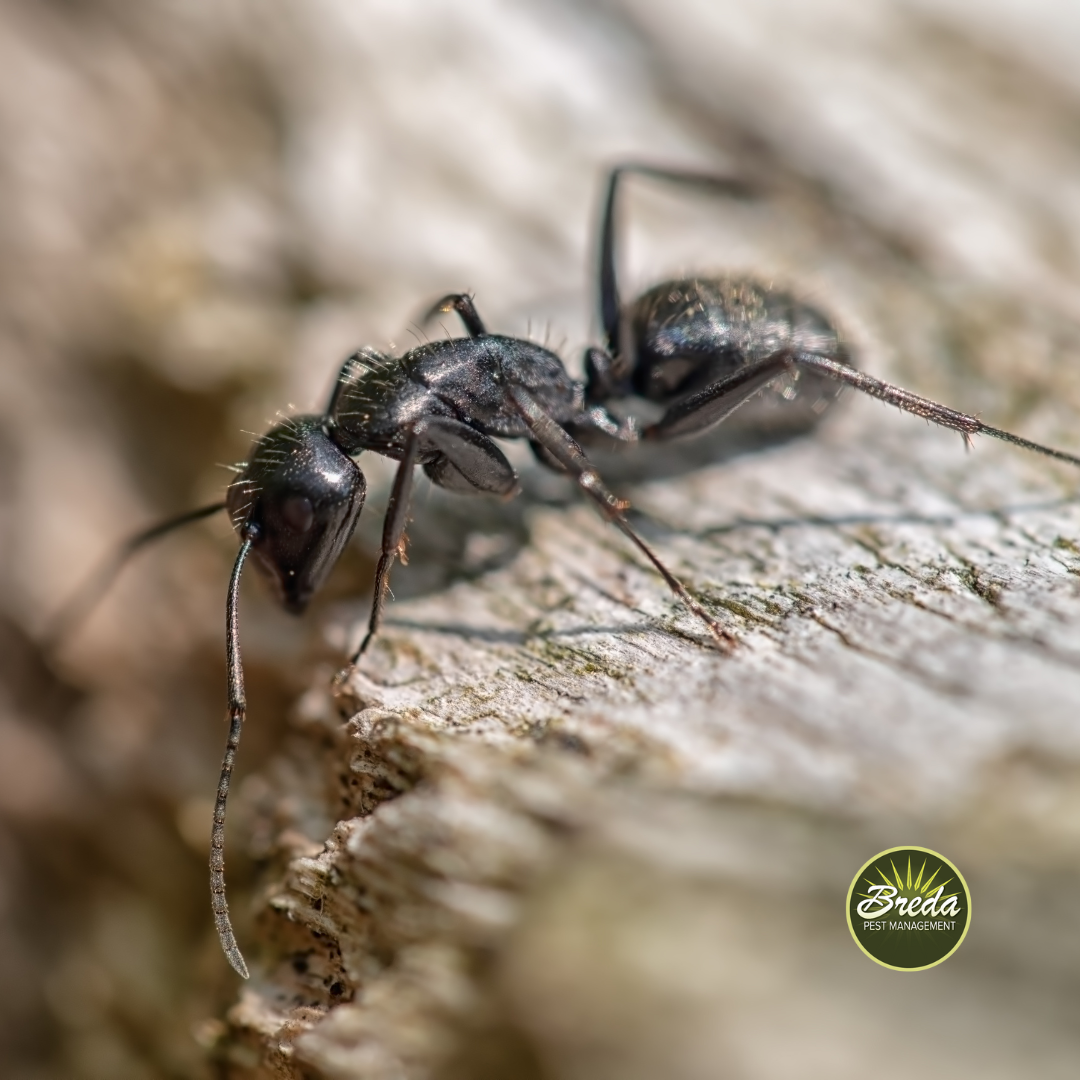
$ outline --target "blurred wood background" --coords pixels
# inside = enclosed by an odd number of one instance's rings
[[[217,498],[251,440],[279,410],[319,408],[343,354],[360,343],[408,349],[425,303],[451,289],[471,289],[492,328],[548,338],[575,369],[593,326],[593,214],[603,167],[633,157],[738,171],[764,183],[766,198],[738,205],[638,182],[627,200],[626,292],[685,268],[756,271],[835,312],[867,370],[1031,438],[1080,451],[1080,16],[1063,5],[1005,0],[768,0],[424,3],[3,1],[0,29],[0,639],[0,1065],[16,1080],[232,1076],[403,1077],[890,1077],[929,1067],[1002,1078],[1074,1075],[1080,951],[1073,924],[1080,860],[1080,528],[1074,472],[984,440],[966,454],[956,438],[849,395],[803,439],[768,405],[697,445],[604,460],[604,471],[640,512],[641,528],[743,642],[731,658],[717,657],[657,580],[559,480],[522,463],[526,495],[506,506],[421,492],[386,634],[343,696],[331,698],[329,680],[365,616],[389,470],[364,456],[371,492],[357,540],[323,598],[301,622],[278,612],[256,580],[245,582],[241,619],[251,707],[231,810],[228,878],[253,981],[238,989],[212,934],[205,871],[212,795],[224,737],[223,603],[235,543],[224,521],[194,528],[142,556],[79,636],[55,656],[41,645],[49,616],[121,537],[155,519]],[[925,843],[958,862],[974,892],[974,925],[960,952],[940,968],[907,978],[875,967],[849,941],[842,908],[850,878],[879,849]]]

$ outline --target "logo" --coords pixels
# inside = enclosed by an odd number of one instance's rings
[[[847,917],[849,928],[859,948],[878,964],[898,970],[917,971],[936,966],[953,954],[962,942],[970,925],[971,901],[967,884],[955,865],[937,852],[913,845],[885,850],[865,864],[856,875],[848,892]]]

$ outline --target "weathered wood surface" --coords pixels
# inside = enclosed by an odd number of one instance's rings
[[[533,512],[528,546],[506,567],[428,598],[393,606],[388,633],[334,708],[320,677],[299,719],[327,766],[330,815],[342,817],[326,850],[296,854],[259,924],[272,961],[232,1015],[239,1028],[259,1031],[273,1047],[285,1016],[303,1017],[293,1060],[326,1076],[521,1075],[599,1076],[852,1075],[886,1052],[898,1030],[918,1029],[918,1059],[1003,1077],[1017,1074],[1035,1043],[1041,1075],[1059,1075],[1079,1049],[1066,1011],[1044,1010],[1043,999],[1075,983],[1076,939],[1033,913],[1068,906],[1050,883],[1075,874],[1076,753],[1080,747],[1080,559],[1073,539],[1080,521],[1068,481],[999,447],[973,451],[858,401],[845,418],[816,438],[632,490],[651,537],[741,640],[735,654],[722,658],[623,543],[584,507]],[[848,939],[842,913],[849,878],[875,850],[911,841],[949,850],[972,880],[978,921],[960,955],[917,986],[870,965]],[[876,1068],[902,1076],[912,1059],[901,1053]]]
[[[228,878],[253,981],[235,991],[210,929],[205,877],[208,802],[222,747],[221,607],[234,539],[208,530],[144,560],[59,661],[33,644],[44,618],[122,532],[219,494],[221,470],[284,401],[316,408],[344,350],[359,343],[410,345],[409,321],[435,294],[469,286],[492,328],[550,333],[572,364],[592,335],[588,219],[603,163],[629,155],[741,169],[765,183],[761,202],[737,206],[637,183],[629,194],[628,289],[682,268],[753,269],[836,313],[868,370],[1045,443],[1080,448],[1080,310],[1076,42],[1063,7],[917,2],[431,5],[420,8],[280,3],[62,8],[11,2],[0,81],[5,140],[3,454],[3,713],[0,717],[0,1006],[10,1075],[115,1078],[207,1074],[338,1077],[887,1077],[932,1068],[997,1077],[1074,1075],[1079,954],[1073,923],[1080,852],[1080,512],[1070,471],[984,439],[966,454],[957,438],[848,395],[810,437],[755,445],[746,423],[708,443],[602,461],[647,535],[741,641],[721,658],[656,578],[560,481],[528,468],[525,497],[505,506],[422,494],[384,638],[336,701],[329,680],[363,619],[388,470],[363,458],[373,490],[356,549],[323,606],[295,624],[246,587],[241,617],[252,704],[230,824]],[[939,970],[908,978],[873,967],[850,942],[841,911],[850,876],[876,850],[908,841],[940,849],[961,865],[975,894],[975,923],[960,952]]]

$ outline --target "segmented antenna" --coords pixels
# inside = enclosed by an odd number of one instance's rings
[[[226,622],[228,701],[229,731],[219,779],[211,834],[210,879],[214,920],[222,948],[231,966],[245,979],[249,978],[249,971],[236,941],[228,910],[224,872],[224,837],[227,799],[246,709],[243,669],[239,643],[238,604],[239,588],[242,570],[255,538],[254,531],[250,526],[246,531],[233,568],[227,597]]]

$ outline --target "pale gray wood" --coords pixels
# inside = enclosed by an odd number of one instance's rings
[[[553,1076],[854,1076],[872,1061],[885,1076],[904,1075],[912,1060],[886,1054],[897,1025],[920,1027],[919,1056],[1005,1078],[1023,1067],[1055,1077],[1078,1049],[1066,1012],[1046,1004],[1060,989],[1075,994],[1076,937],[1037,925],[1055,874],[1075,875],[1075,833],[1056,817],[1077,792],[1080,603],[1073,478],[983,443],[967,456],[958,441],[856,400],[815,438],[631,490],[655,544],[742,639],[732,656],[720,656],[621,540],[586,508],[533,511],[529,546],[507,567],[425,599],[392,605],[386,633],[336,706],[355,715],[327,752],[360,782],[348,803],[372,815],[345,818],[322,854],[297,857],[268,904],[342,948],[341,965],[316,941],[311,968],[356,990],[360,1001],[334,1008],[296,1043],[298,1059],[325,1076],[478,1075],[487,1055],[494,1075],[534,1075],[534,1053]],[[854,948],[842,920],[849,879],[875,851],[901,843],[928,843],[959,862],[975,889],[976,931],[937,979],[919,982],[877,969]],[[336,714],[321,682],[305,705],[313,739],[337,728]],[[232,1014],[240,1028],[269,1024],[255,996]],[[271,985],[306,986],[282,965]],[[1026,1066],[1029,1037],[1041,1048]]]

